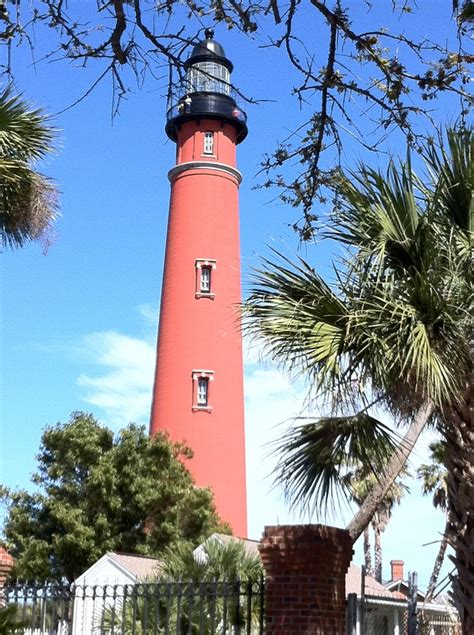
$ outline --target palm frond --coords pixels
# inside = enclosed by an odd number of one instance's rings
[[[448,506],[448,484],[447,482],[448,474],[446,466],[446,443],[441,441],[437,441],[430,444],[430,463],[421,465],[417,470],[417,476],[422,482],[422,491],[424,495],[433,494],[433,506],[446,512]]]
[[[328,236],[357,249],[358,259],[382,265],[388,262],[395,267],[407,268],[417,261],[417,237],[422,217],[416,201],[414,183],[415,178],[408,165],[390,163],[385,174],[362,165],[357,172],[350,173],[342,182],[341,190],[342,198],[342,209],[336,214],[333,227],[327,232]]]
[[[57,132],[55,128],[48,124],[48,118],[41,109],[32,108],[20,95],[12,95],[11,88],[7,87],[0,94],[0,157],[6,159],[15,159],[28,163],[39,159],[52,152],[54,148],[54,142]]]
[[[449,129],[446,135],[448,144],[437,147],[433,142],[428,148],[426,161],[433,184],[432,189],[431,206],[439,221],[446,225],[455,228],[471,237],[474,230],[474,203],[473,199],[474,185],[474,131],[470,128],[464,128],[460,130]]]
[[[294,264],[277,252],[280,262],[273,262],[264,258],[265,268],[255,272],[252,292],[244,306],[244,319],[250,333],[263,340],[267,353],[272,359],[285,365],[292,371],[309,374],[318,385],[321,377],[331,385],[341,372],[340,364],[344,349],[345,326],[347,311],[345,304],[321,277],[301,258]]]
[[[21,247],[26,241],[41,238],[46,232],[58,216],[58,192],[53,182],[36,171],[33,166],[35,162],[53,150],[53,143],[56,132],[48,123],[48,118],[38,109],[33,109],[19,96],[12,96],[9,87],[0,94],[0,241],[3,247]]]
[[[372,378],[374,387],[379,391],[389,393],[393,390],[399,391],[404,384],[407,395],[411,393],[415,403],[427,395],[439,404],[456,398],[461,388],[469,352],[464,335],[464,326],[460,322],[457,307],[449,302],[429,280],[419,277],[418,282],[412,279],[410,290],[406,292],[398,286],[393,284],[366,286],[364,297],[357,300],[348,322],[347,344],[353,352],[355,363],[366,368]]]
[[[282,486],[287,499],[293,507],[300,507],[323,517],[337,505],[352,498],[351,486],[345,477],[351,466],[361,464],[365,466],[368,472],[378,475],[397,445],[393,432],[383,423],[365,412],[360,412],[352,416],[323,418],[292,428],[276,442],[274,450],[279,457],[278,465],[275,470],[275,486]]]
[[[0,158],[0,241],[4,247],[21,247],[26,241],[41,238],[59,215],[58,191],[56,186],[52,181],[20,162],[11,160],[5,161]]]

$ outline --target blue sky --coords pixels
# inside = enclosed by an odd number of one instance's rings
[[[2,255],[2,315],[1,482],[10,486],[28,487],[43,426],[67,419],[71,410],[91,410],[101,422],[118,429],[129,421],[148,424],[169,192],[167,173],[174,161],[174,146],[164,135],[165,111],[165,81],[147,82],[143,89],[130,93],[112,122],[111,85],[105,80],[82,103],[56,117],[60,148],[41,169],[56,180],[61,191],[62,216],[55,228],[54,241],[45,255],[39,243]],[[287,94],[296,80],[284,56],[276,50],[257,48],[265,39],[250,39],[218,28],[215,35],[235,64],[234,81],[247,95],[269,101],[247,106],[250,136],[238,149],[238,165],[244,176],[240,198],[243,284],[248,289],[251,269],[271,246],[290,254],[298,249],[321,270],[329,272],[332,253],[328,245],[301,246],[287,225],[297,219],[297,212],[277,201],[277,192],[255,189],[261,156],[296,128],[303,115]],[[249,536],[259,538],[265,524],[309,521],[288,511],[279,491],[270,491],[273,464],[267,446],[303,407],[305,391],[301,384],[291,384],[287,376],[268,361],[261,361],[258,351],[247,349],[245,379],[249,517]],[[421,587],[426,585],[438,544],[424,545],[437,540],[445,522],[442,514],[432,509],[430,500],[422,497],[418,483],[411,483],[412,492],[395,512],[384,538],[384,577],[389,577],[389,559],[405,559],[407,570],[418,570]],[[63,62],[31,64],[31,55],[24,49],[14,52],[14,69],[18,89],[52,114],[63,110],[84,92],[100,73],[98,66],[80,71]],[[430,25],[412,21],[411,29],[438,37],[450,19],[445,2],[438,1]],[[324,57],[324,32],[318,31],[315,16],[307,9],[305,29],[315,43],[314,49]],[[360,148],[348,142],[345,147],[345,163],[365,158]],[[416,465],[426,458],[426,437],[412,462]],[[388,142],[392,152],[402,150],[395,137]],[[39,50],[44,44],[42,31],[36,33]],[[340,526],[348,517],[332,519]],[[364,113],[360,110],[360,124],[364,126]],[[442,117],[449,118],[448,105]],[[371,19],[361,13],[360,21]],[[355,561],[361,562],[359,549]]]

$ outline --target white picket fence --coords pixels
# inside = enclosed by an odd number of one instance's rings
[[[45,629],[37,628],[33,629],[29,628],[21,630],[22,635],[70,635],[71,631],[70,624],[65,621],[59,623],[56,629]]]

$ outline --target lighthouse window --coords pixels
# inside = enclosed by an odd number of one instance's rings
[[[196,298],[207,298],[214,299],[215,295],[213,291],[213,270],[216,269],[216,260],[212,259],[197,259],[195,263],[196,271],[196,281],[195,294]]]
[[[208,406],[208,397],[209,379],[206,377],[202,377],[198,379],[197,396],[197,406]]]
[[[212,155],[214,151],[214,133],[212,132],[205,132],[204,135],[204,144],[203,153],[206,154]]]
[[[201,267],[200,284],[200,293],[210,293],[211,289],[211,267]]]
[[[192,409],[193,411],[204,410],[209,412],[212,411],[209,400],[210,392],[210,383],[214,378],[214,371],[210,370],[192,370],[193,388],[193,404]]]

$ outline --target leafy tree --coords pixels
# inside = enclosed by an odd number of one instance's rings
[[[180,444],[172,444],[165,435],[157,435],[151,439],[142,427],[131,424],[117,434],[102,426],[89,414],[74,412],[67,423],[49,427],[44,430],[38,460],[38,468],[32,479],[37,486],[36,492],[19,491],[9,492],[9,509],[4,528],[4,534],[16,563],[12,574],[21,579],[75,578],[107,551],[118,551],[157,555],[169,546],[183,542],[194,545],[202,541],[220,526],[209,489],[195,487],[191,476],[183,464],[183,460],[192,458],[191,450]]]
[[[13,96],[7,87],[0,95],[0,240],[2,247],[22,247],[26,241],[43,238],[58,214],[57,191],[53,183],[34,169],[34,164],[53,150],[54,130],[48,123],[48,117],[38,109],[33,109],[20,96]]]
[[[444,531],[441,540],[437,556],[433,567],[425,597],[426,602],[431,600],[434,596],[440,571],[444,560],[449,540],[449,535],[450,523],[447,515],[448,503],[448,476],[445,464],[445,443],[438,441],[430,444],[430,456],[431,462],[428,464],[422,464],[417,470],[417,475],[422,481],[422,490],[425,495],[432,494],[433,506],[442,510],[446,515],[446,522]]]
[[[443,0],[437,4],[437,12],[445,11],[445,30],[425,36],[420,35],[419,25],[432,23],[432,0],[373,3],[368,0],[348,3],[313,0],[309,2],[270,0],[220,0],[216,1],[174,0],[159,4],[153,0],[98,0],[94,3],[66,3],[61,0],[34,0],[26,4],[10,0],[1,3],[4,26],[0,38],[10,50],[6,71],[11,74],[17,45],[30,46],[40,60],[63,59],[80,67],[96,68],[96,78],[87,93],[103,79],[111,77],[117,99],[129,94],[131,84],[142,86],[147,76],[155,80],[169,79],[168,97],[172,102],[176,79],[182,75],[184,61],[203,26],[214,24],[241,31],[259,47],[272,47],[283,56],[282,65],[290,66],[294,72],[290,90],[297,101],[292,118],[294,129],[263,162],[264,185],[279,188],[285,201],[299,209],[302,218],[294,224],[304,238],[311,237],[316,217],[313,207],[315,200],[322,199],[333,190],[334,170],[348,141],[356,138],[365,152],[378,152],[388,135],[396,133],[418,148],[437,114],[435,108],[445,109],[447,101],[455,106],[457,112],[464,112],[472,99],[467,88],[472,55],[465,46],[472,23],[472,1]]]
[[[329,285],[306,261],[267,263],[258,274],[248,305],[250,327],[264,342],[271,357],[308,376],[315,395],[334,408],[356,414],[333,420],[324,444],[321,439],[322,456],[315,453],[310,472],[292,456],[292,446],[284,449],[281,476],[291,499],[306,505],[316,502],[327,507],[328,496],[340,479],[337,468],[344,456],[368,466],[376,448],[386,448],[388,432],[383,424],[367,415],[374,402],[385,408],[410,427],[401,443],[391,440],[394,453],[375,486],[347,528],[355,541],[367,526],[394,480],[401,470],[425,425],[436,426],[446,444],[446,465],[448,473],[448,507],[457,574],[453,581],[453,592],[462,617],[464,634],[474,632],[474,575],[472,555],[474,536],[474,475],[472,469],[474,442],[472,363],[472,246],[474,222],[474,136],[472,130],[449,131],[446,149],[430,145],[426,150],[426,172],[421,178],[415,174],[410,161],[399,165],[391,161],[386,173],[362,166],[358,172],[340,178],[340,203],[329,220],[326,235],[347,249],[343,262],[336,264],[334,278]],[[302,439],[313,430],[300,426],[295,433]]]

